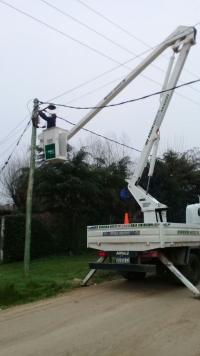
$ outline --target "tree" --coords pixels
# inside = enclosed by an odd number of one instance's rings
[[[187,153],[177,153],[169,149],[163,156],[163,158],[158,159],[155,166],[155,170],[153,178],[151,180],[149,193],[159,201],[167,205],[168,207],[173,208],[174,214],[175,222],[185,222],[185,210],[187,205],[199,202],[198,201],[198,194],[200,194],[200,164],[198,159],[193,158]],[[147,185],[147,174],[149,163],[144,172],[140,185],[145,189]]]
[[[91,163],[89,159],[88,147],[83,147],[77,151],[68,145],[68,153],[69,160],[64,163],[54,164],[46,162],[42,159],[36,164],[34,188],[33,207],[33,212],[48,212],[52,214],[58,213],[65,217],[76,226],[82,220],[85,225],[92,224],[118,223],[123,221],[123,216],[125,212],[129,212],[132,220],[142,219],[140,209],[135,200],[124,200],[120,198],[120,191],[126,185],[125,180],[130,173],[131,159],[125,156],[108,164],[103,157],[97,157]],[[151,180],[149,193],[159,201],[174,209],[174,217],[176,222],[185,222],[185,209],[187,205],[198,202],[198,194],[200,194],[200,162],[198,150],[194,154],[191,150],[181,154],[170,150],[164,154],[162,158],[158,158],[155,167],[154,177]],[[16,205],[21,211],[25,210],[26,195],[28,175],[28,168],[25,163],[15,159],[9,170],[6,170],[4,174],[4,185],[7,196],[13,199]],[[140,184],[145,190],[147,186],[149,163],[144,171]],[[168,218],[172,221],[172,217]]]
[[[110,207],[114,203],[110,195],[117,196],[118,202],[120,201],[120,190],[124,185],[124,181],[127,174],[127,166],[129,161],[126,157],[118,162],[107,166],[103,164],[101,165],[97,164],[93,165],[88,164],[86,159],[88,154],[85,150],[85,148],[81,148],[78,152],[74,152],[70,157],[68,162],[54,165],[52,164],[46,163],[36,168],[35,175],[34,200],[35,201],[34,206],[38,208],[36,201],[40,201],[39,205],[42,209],[46,209],[50,211],[62,211],[69,215],[73,214],[77,215],[88,213],[86,214],[99,213],[100,210],[105,212],[105,206],[109,203]]]
[[[131,159],[128,164],[130,165],[130,170],[132,167],[132,163],[136,160],[133,154],[133,150],[126,146],[130,146],[130,141],[126,134],[122,133],[121,137],[118,138],[114,133],[108,133],[104,136],[110,139],[109,140],[102,137],[99,137],[92,134],[88,135],[85,140],[81,142],[81,147],[85,147],[88,153],[87,158],[87,162],[90,164],[97,164],[101,161],[107,166],[108,166],[115,162],[119,162],[121,160],[126,157],[130,157]]]
[[[18,207],[23,206],[26,200],[27,180],[28,172],[29,168],[29,151],[23,149],[20,154],[15,154],[0,176],[0,180],[2,188],[2,195],[4,199],[8,199],[13,202]]]
[[[99,159],[97,164],[88,164],[87,159],[88,153],[83,146],[78,152],[69,147],[69,159],[66,163],[52,164],[40,159],[38,164],[36,165],[35,174],[33,204],[33,210],[35,213],[42,212],[59,213],[66,217],[76,225],[80,219],[85,220],[85,225],[90,224],[118,222],[123,222],[123,216],[127,209],[134,210],[128,202],[120,198],[120,192],[125,184],[125,179],[128,173],[128,167],[130,163],[130,159],[126,157],[109,165]],[[26,193],[28,176],[28,168],[20,168],[17,172],[12,183],[15,189],[11,193],[21,211],[25,210]]]

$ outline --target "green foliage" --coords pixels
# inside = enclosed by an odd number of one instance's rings
[[[24,252],[25,230],[25,215],[19,216],[6,216],[5,221],[4,246],[4,261],[7,262],[18,261],[23,260]],[[43,256],[47,256],[53,253],[53,241],[51,236],[47,229],[39,222],[35,218],[32,221],[32,228],[31,251],[31,258],[37,258]]]
[[[87,226],[85,222],[86,219],[82,216],[76,218],[75,215],[73,220],[67,219],[61,214],[42,214],[38,215],[35,215],[32,220],[31,239],[31,259],[35,259],[44,256],[48,256],[58,254],[68,253],[68,252],[76,254],[85,252],[86,248],[86,240]],[[10,216],[6,216],[5,220],[4,252],[4,262],[22,261],[24,257],[25,227],[25,215],[18,215],[14,216]]]
[[[155,170],[153,178],[151,180],[149,193],[159,201],[167,205],[168,207],[173,209],[173,216],[169,216],[170,221],[174,220],[176,222],[185,222],[185,212],[187,204],[193,204],[198,202],[198,194],[200,194],[200,180],[199,159],[195,160],[194,155],[192,160],[188,157],[187,153],[181,154],[171,151],[167,151],[164,155],[163,159],[158,159],[155,166]],[[147,184],[147,175],[148,165],[144,173],[143,178],[140,184],[146,189]]]
[[[70,158],[69,162],[52,165],[48,163],[42,162],[36,167],[33,205],[34,213],[38,215],[33,219],[32,228],[31,258],[69,252],[76,253],[84,252],[86,248],[86,229],[87,225],[123,222],[124,213],[128,211],[130,217],[142,218],[137,212],[139,208],[133,200],[129,201],[120,198],[120,191],[124,187],[129,159],[126,157],[119,161],[107,166],[102,159],[97,160],[97,165],[91,165],[85,162],[87,154],[84,148],[76,153],[69,147]],[[161,202],[173,209],[174,221],[179,222],[185,222],[185,209],[187,205],[197,202],[197,196],[200,192],[200,180],[199,159],[195,159],[195,155],[179,154],[172,151],[167,151],[163,158],[157,160],[153,179],[151,180],[149,193]],[[25,221],[24,216],[6,217],[4,253],[6,261],[23,260]],[[22,203],[26,194],[22,194],[23,186],[26,187],[27,171],[25,168],[18,177],[19,195]],[[147,166],[140,183],[146,190],[147,182]],[[172,214],[168,220],[173,221]]]
[[[23,262],[18,262],[0,265],[0,308],[4,308],[13,305],[25,303],[40,299],[46,298],[51,296],[55,296],[59,293],[79,287],[80,281],[86,276],[89,271],[89,262],[97,260],[97,256],[96,252],[89,252],[83,255],[70,256],[70,255],[55,256],[47,258],[43,258],[32,261],[30,265],[30,277],[23,277]],[[105,271],[99,271],[93,279],[93,283],[98,283],[102,281],[109,280],[117,278],[116,273],[108,273]]]
[[[127,167],[130,160],[126,157],[119,161],[106,166],[102,160],[97,160],[97,165],[91,165],[86,162],[87,153],[84,148],[75,153],[69,145],[68,149],[69,155],[69,161],[65,163],[53,164],[42,162],[39,158],[39,163],[36,168],[35,173],[33,208],[34,213],[41,213],[48,212],[52,214],[61,214],[65,221],[63,231],[68,234],[73,235],[73,241],[78,238],[76,234],[86,230],[86,226],[98,223],[113,223],[123,221],[124,212],[134,210],[128,202],[120,198],[120,190],[124,187],[127,174]],[[20,177],[21,181],[27,180],[26,176]],[[21,211],[23,211],[23,207],[20,207]]]
[[[101,165],[97,159],[98,165],[90,165],[85,162],[87,153],[83,147],[78,152],[74,153],[72,148],[68,145],[69,161],[65,163],[56,164],[46,163],[42,160],[39,154],[35,172],[33,210],[35,212],[57,212],[64,214],[71,220],[77,220],[77,217],[84,216],[92,223],[94,217],[99,217],[103,210],[103,215],[110,216],[111,213],[115,220],[115,214],[120,215],[123,220],[123,210],[127,208],[127,202],[120,199],[120,191],[123,187],[125,178],[127,174],[127,167],[130,161],[127,157],[107,167],[101,160]],[[27,171],[24,169],[18,179],[19,194],[21,198],[18,208],[23,211],[25,207],[25,196],[27,184]]]
[[[76,153],[72,147],[68,146],[69,161],[57,164],[45,163],[39,149],[35,174],[33,204],[33,214],[38,217],[33,219],[33,224],[31,252],[32,258],[69,252],[76,253],[84,252],[86,248],[86,229],[87,225],[123,223],[124,212],[128,212],[131,221],[142,221],[143,217],[137,204],[134,200],[125,200],[120,198],[120,191],[126,185],[125,180],[128,174],[128,169],[130,161],[128,157],[119,160],[108,165],[102,157],[96,157],[96,164],[89,164],[86,159],[88,154],[84,147]],[[168,151],[156,162],[154,176],[151,180],[149,193],[162,203],[173,209],[174,222],[185,222],[185,209],[187,205],[197,202],[197,196],[200,192],[200,184],[199,155],[191,150],[182,155],[172,151]],[[6,223],[6,230],[4,254],[7,260],[19,260],[23,258],[24,230],[24,217],[18,217],[10,223]],[[28,173],[28,168],[22,168],[15,177],[16,197],[19,211],[24,212]],[[147,186],[147,167],[144,172],[140,184],[145,190]],[[173,221],[172,214],[168,220]]]

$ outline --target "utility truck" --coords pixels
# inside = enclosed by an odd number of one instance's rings
[[[196,287],[200,278],[200,203],[187,206],[186,211],[186,224],[167,222],[167,206],[157,200],[148,193],[149,182],[146,191],[138,186],[144,170],[151,153],[150,169],[148,174],[149,180],[153,176],[160,136],[160,128],[173,94],[188,55],[191,48],[196,42],[196,29],[192,27],[180,26],[159,45],[125,78],[109,93],[78,123],[66,134],[67,141],[73,136],[131,82],[167,48],[172,47],[173,54],[170,59],[160,98],[160,105],[146,140],[140,157],[132,178],[127,180],[127,188],[140,207],[144,217],[144,223],[138,223],[90,226],[87,227],[87,247],[98,251],[100,257],[98,261],[89,263],[91,270],[81,284],[86,284],[96,270],[114,270],[120,272],[125,279],[142,280],[148,272],[155,273],[161,273],[168,269],[198,297],[200,293]],[[176,54],[177,58],[174,64]]]

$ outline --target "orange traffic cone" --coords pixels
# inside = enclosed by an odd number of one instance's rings
[[[129,224],[129,220],[128,213],[125,213],[124,222],[124,224]]]

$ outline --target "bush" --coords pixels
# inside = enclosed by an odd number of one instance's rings
[[[47,256],[72,252],[74,254],[83,253],[86,249],[86,240],[87,224],[84,218],[82,220],[80,217],[78,223],[72,221],[72,219],[67,219],[61,215],[51,214],[41,214],[33,217],[31,231],[31,250],[30,254],[31,259],[34,259]],[[23,260],[24,256],[25,232],[25,215],[16,215],[14,216],[6,216],[5,219],[4,244],[4,261],[7,262],[19,261]]]
[[[5,221],[4,244],[4,261],[9,262],[14,261],[18,261],[23,260],[24,253],[25,233],[25,218],[24,214],[19,216],[6,216]],[[52,238],[50,234],[47,229],[45,229],[43,225],[34,218],[33,217],[32,224],[31,249],[31,257],[32,259],[53,254],[53,243]]]

